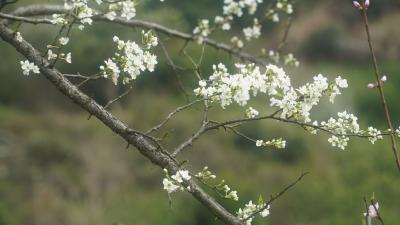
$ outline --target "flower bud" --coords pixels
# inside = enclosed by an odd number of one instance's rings
[[[376,87],[376,84],[370,83],[366,86],[370,89],[372,89]]]
[[[381,77],[380,81],[383,83],[387,81],[387,76],[385,75]]]
[[[365,8],[367,9],[368,8],[370,4],[370,0],[365,0]]]
[[[362,10],[362,8],[361,4],[357,1],[353,1],[353,6],[358,9],[361,10]]]

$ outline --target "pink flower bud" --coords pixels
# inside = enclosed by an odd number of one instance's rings
[[[387,81],[387,76],[385,75],[381,77],[380,81],[383,83]]]
[[[361,4],[357,1],[353,1],[353,6],[358,9],[361,10],[362,8]]]
[[[365,7],[368,8],[370,4],[370,0],[365,0]]]
[[[376,87],[376,85],[372,83],[370,83],[366,86],[370,89],[372,89]]]

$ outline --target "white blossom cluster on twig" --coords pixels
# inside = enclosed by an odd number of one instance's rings
[[[136,79],[138,75],[147,70],[151,72],[154,71],[155,66],[157,63],[157,57],[153,54],[146,50],[152,47],[157,46],[158,42],[156,37],[154,37],[151,33],[147,32],[142,32],[143,47],[139,46],[136,42],[130,40],[126,41],[121,40],[116,36],[114,36],[113,40],[117,45],[119,52],[115,53],[114,57],[108,59],[104,61],[105,65],[100,66],[100,70],[102,71],[102,75],[106,78],[110,78],[116,86],[121,75],[123,75],[122,82],[124,84],[130,83],[129,82]]]

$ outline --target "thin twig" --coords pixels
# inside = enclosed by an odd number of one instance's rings
[[[180,78],[181,76],[179,72],[178,71],[178,67],[177,67],[172,59],[169,54],[167,49],[164,44],[159,37],[159,42],[165,56],[168,62],[167,64],[173,69],[176,80],[179,88],[183,94],[186,100],[189,101],[189,95],[185,89]]]
[[[287,186],[285,188],[275,195],[271,196],[268,202],[265,203],[265,206],[257,210],[253,213],[247,217],[244,218],[243,221],[247,221],[248,219],[252,218],[257,214],[268,208],[268,204],[269,205],[274,201],[279,198],[284,194],[290,189],[293,187],[305,177],[310,172],[303,172],[296,180]]]
[[[287,44],[287,40],[292,23],[292,16],[289,16],[286,23],[284,33],[282,38],[277,48],[277,52],[279,52],[280,53],[286,45]]]
[[[130,93],[130,92],[133,88],[133,86],[130,86],[127,90],[116,98],[112,100],[109,101],[104,107],[104,109],[106,109],[111,105],[117,101],[118,101]]]
[[[173,116],[181,111],[186,109],[204,100],[202,99],[198,99],[196,100],[191,102],[185,105],[181,106],[177,108],[173,111],[169,113],[167,117],[159,124],[149,129],[149,130],[145,132],[145,134],[149,134],[155,131],[157,131],[169,121]]]
[[[384,113],[388,128],[390,129],[390,138],[393,152],[398,170],[400,171],[400,162],[395,138],[394,131],[388,106],[385,98],[383,86],[381,82],[380,81],[380,76],[379,69],[377,61],[373,47],[372,41],[370,33],[368,18],[367,13],[367,8],[364,1],[360,1],[362,2],[362,8],[361,13],[364,23],[367,36],[368,44],[373,64],[377,85],[379,92],[380,98],[384,111]]]

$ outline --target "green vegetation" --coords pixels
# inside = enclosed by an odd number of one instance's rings
[[[63,224],[68,225],[154,225],[201,225],[221,224],[201,205],[186,194],[178,193],[172,195],[171,206],[167,194],[162,189],[162,172],[131,148],[125,149],[126,144],[94,118],[88,119],[88,115],[60,94],[41,76],[22,76],[19,67],[20,56],[4,42],[0,42],[0,225],[30,224],[35,225]],[[264,220],[256,219],[254,224],[300,225],[305,224],[331,225],[344,224],[360,224],[365,207],[362,198],[370,196],[374,192],[381,206],[380,210],[387,224],[395,224],[399,219],[400,181],[388,139],[372,145],[366,140],[351,141],[348,149],[344,151],[333,149],[327,142],[328,135],[320,133],[316,136],[311,136],[300,127],[271,121],[243,125],[241,131],[258,138],[286,137],[288,142],[286,150],[263,150],[223,129],[209,133],[181,156],[188,159],[187,166],[194,171],[200,171],[205,164],[219,177],[223,177],[230,186],[239,191],[239,203],[221,200],[232,211],[236,210],[249,200],[257,200],[260,193],[266,197],[279,191],[304,171],[311,172],[306,178],[271,206],[271,216]],[[288,46],[301,52],[306,56],[316,56],[304,59],[304,64],[298,69],[290,69],[295,83],[305,83],[313,75],[321,73],[331,77],[340,75],[349,80],[349,88],[338,98],[335,105],[322,105],[314,110],[317,119],[322,119],[346,109],[359,116],[362,125],[372,125],[384,129],[385,125],[377,91],[365,88],[372,79],[372,69],[364,54],[362,63],[340,59],[346,49],[339,47],[346,37],[346,31],[337,36],[334,28],[326,27],[308,38],[303,47]],[[116,116],[139,130],[145,130],[158,123],[173,109],[185,103],[185,99],[179,90],[176,78],[171,68],[161,59],[155,73],[144,74],[135,82],[133,91],[125,98],[111,107]],[[113,31],[125,38],[135,37],[136,32],[104,24],[91,27],[87,33],[72,32],[73,65],[62,68],[66,72],[81,71],[89,75],[97,71],[97,66],[115,50],[110,48]],[[197,1],[189,1],[178,7],[181,1],[175,0],[170,7],[160,9],[151,3],[143,7],[155,14],[150,16],[144,13],[140,16],[188,31],[198,18],[212,13],[207,5],[215,4],[211,0],[201,4]],[[173,147],[199,127],[202,107],[198,106],[191,110],[180,113],[161,133],[167,133],[166,146]],[[388,81],[385,87],[395,126],[399,126],[400,106],[398,102],[400,79],[400,63],[381,54],[383,74],[388,74]],[[124,91],[124,87],[115,87],[108,81],[95,81],[83,89],[101,103],[106,102]],[[25,25],[20,32],[40,48],[45,49],[43,38],[50,39],[56,30]],[[178,56],[176,63],[189,68],[190,64],[186,58],[178,55],[184,43],[173,39],[163,38],[172,56]],[[229,55],[207,48],[202,70],[206,75],[210,70],[210,66],[218,60],[230,60]],[[210,110],[213,119],[236,118],[244,112],[233,106],[224,112],[217,105]],[[182,72],[181,79],[190,94],[194,86],[193,74],[191,70]],[[197,45],[190,45],[186,51],[197,58],[202,50]],[[314,41],[322,45],[326,51],[330,51],[326,61],[321,61],[325,54],[320,47],[313,46]],[[251,104],[262,110],[266,103],[258,99]],[[160,49],[158,55],[163,56]]]

